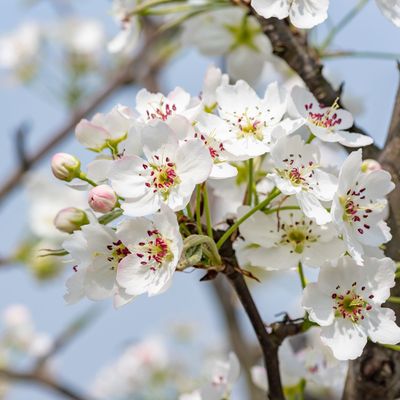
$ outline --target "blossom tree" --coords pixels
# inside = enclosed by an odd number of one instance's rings
[[[185,400],[224,400],[241,398],[241,375],[250,399],[399,399],[400,329],[396,322],[400,302],[399,267],[400,88],[397,94],[388,136],[382,149],[355,121],[357,115],[348,108],[343,84],[336,90],[323,73],[322,60],[326,57],[366,54],[331,50],[335,37],[368,3],[362,0],[320,39],[334,2],[310,0],[113,0],[111,12],[121,31],[109,39],[97,21],[69,18],[54,26],[44,27],[31,23],[0,39],[0,63],[13,83],[31,84],[49,73],[41,62],[50,44],[62,51],[68,87],[59,99],[71,114],[71,120],[32,155],[25,154],[23,132],[17,135],[21,166],[0,189],[0,200],[15,188],[35,163],[51,152],[50,166],[54,180],[47,194],[37,188],[38,176],[28,185],[32,196],[41,200],[30,211],[35,240],[25,241],[4,263],[25,262],[39,279],[54,279],[66,271],[64,299],[67,304],[111,301],[115,309],[139,308],[144,294],[149,302],[174,290],[178,275],[188,279],[188,272],[201,273],[198,284],[211,286],[230,340],[225,353],[206,361],[205,375],[197,380],[173,358],[169,357],[161,339],[153,337],[129,346],[117,360],[99,372],[87,396],[111,399],[144,399],[148,396]],[[5,394],[13,380],[31,380],[74,400],[86,400],[86,396],[63,386],[48,372],[50,356],[60,343],[37,334],[23,306],[5,313],[4,363],[0,357],[0,388]],[[219,67],[210,65],[201,80],[201,93],[191,94],[180,85],[165,95],[159,87],[159,72],[185,48],[196,48],[201,54],[218,58]],[[383,12],[385,22],[400,26],[400,0],[376,0],[375,13]],[[13,346],[38,359],[31,372],[23,373],[8,358]],[[72,132],[83,156],[52,148]],[[141,87],[126,105],[111,96],[120,88],[136,83]],[[288,288],[297,312],[289,312],[277,299],[286,286],[278,279],[289,278]],[[261,303],[254,294],[273,279],[275,291]],[[106,111],[96,109],[108,97],[112,104]],[[245,316],[253,332],[244,331],[241,316]],[[53,187],[57,179],[66,185],[62,189]],[[274,320],[265,317],[267,311],[275,314]],[[368,56],[391,57],[384,52]],[[385,96],[385,109],[391,105]]]

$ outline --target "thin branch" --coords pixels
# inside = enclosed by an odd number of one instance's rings
[[[90,400],[89,398],[81,394],[74,389],[64,383],[54,381],[54,380],[47,376],[41,373],[26,373],[5,369],[0,368],[0,376],[10,380],[16,381],[33,383],[34,384],[45,387],[69,399],[74,400]]]
[[[234,251],[232,247],[232,242],[228,240],[220,247],[220,252],[222,260],[225,266],[223,273],[232,285],[252,325],[263,353],[264,363],[266,368],[269,387],[269,391],[268,395],[270,400],[285,400],[281,379],[279,367],[278,351],[280,342],[274,335],[268,333],[263,321],[242,274],[238,271],[239,269]],[[218,238],[224,233],[218,230],[213,236]]]
[[[225,274],[235,290],[242,305],[252,325],[255,332],[263,353],[265,366],[267,371],[267,375],[269,388],[269,400],[285,400],[284,396],[279,367],[278,351],[280,343],[274,341],[272,336],[268,334],[265,326],[245,281],[243,275],[238,272],[234,265],[224,259],[226,267]]]
[[[237,313],[235,305],[235,299],[233,291],[223,278],[219,275],[213,282],[213,291],[218,302],[221,308],[227,331],[233,351],[237,354],[245,375],[247,388],[249,393],[249,398],[252,400],[260,400],[265,398],[264,392],[256,387],[252,380],[251,373],[251,369],[256,363],[261,356],[260,351],[256,351],[253,345],[249,343],[243,333]]]

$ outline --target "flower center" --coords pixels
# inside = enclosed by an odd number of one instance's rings
[[[339,197],[339,201],[343,208],[343,221],[356,224],[358,233],[364,234],[366,230],[370,229],[370,226],[367,222],[368,219],[373,210],[374,205],[366,199],[366,195],[364,194],[366,187],[358,188],[358,182],[356,182],[355,189],[349,189],[346,194],[346,196]],[[360,201],[366,205],[360,205]]]
[[[358,283],[354,282],[351,289],[341,293],[337,292],[332,293],[332,298],[335,302],[333,308],[335,311],[335,317],[337,318],[350,319],[354,324],[365,318],[365,313],[371,310],[372,306],[360,295],[355,290],[357,284]],[[371,294],[368,298],[372,300],[375,296]],[[365,286],[361,286],[361,291],[365,291]],[[336,290],[340,290],[340,286],[336,286]]]
[[[315,234],[313,230],[313,222],[314,221],[310,220],[303,219],[299,221],[294,221],[290,224],[283,223],[280,227],[283,231],[280,242],[275,244],[280,245],[288,245],[292,247],[291,253],[295,252],[301,254],[304,250],[306,248],[310,247],[310,244],[314,243],[319,240],[320,235]],[[293,218],[293,214],[291,214],[291,218]]]
[[[142,242],[138,243],[136,255],[143,260],[141,261],[141,265],[146,265],[151,264],[150,269],[155,271],[158,266],[159,268],[163,262],[172,260],[173,256],[172,252],[170,251],[169,244],[168,240],[161,235],[157,229],[153,230],[149,230],[147,233],[149,238],[146,242]]]
[[[165,163],[159,164],[149,164],[149,165],[143,164],[143,167],[146,169],[150,166],[151,170],[150,175],[150,182],[146,182],[145,185],[150,188],[150,186],[154,188],[153,192],[159,191],[165,199],[167,198],[171,189],[179,184],[181,181],[176,171],[176,164],[170,161],[169,157],[166,156]],[[156,154],[154,157],[157,163],[160,159]]]
[[[302,163],[301,160],[302,156],[298,153],[298,160],[295,159],[294,154],[290,154],[288,158],[283,159],[282,162],[286,164],[286,168],[281,170],[277,169],[276,171],[281,178],[289,180],[293,186],[301,186],[307,190],[312,190],[312,187],[310,186],[309,179],[313,178],[315,171],[319,166],[312,161],[309,161],[307,165],[307,163]],[[318,181],[316,184],[318,185]]]
[[[146,109],[147,120],[160,119],[166,121],[177,109],[176,105],[172,103],[171,104],[167,102],[163,99],[161,99],[159,103],[149,103],[149,105],[150,109]]]
[[[114,265],[110,268],[114,270],[116,266],[127,256],[131,254],[130,250],[120,241],[122,240],[119,240],[107,246],[107,248],[110,252],[110,256],[107,257],[107,260],[112,263]]]
[[[336,112],[339,108],[338,99],[336,99],[332,106],[324,112],[319,111],[315,112],[312,111],[313,103],[305,104],[305,108],[308,113],[308,121],[315,125],[319,127],[326,128],[332,130],[337,125],[341,124],[342,120],[338,116]]]

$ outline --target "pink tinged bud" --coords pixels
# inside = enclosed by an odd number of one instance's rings
[[[58,153],[53,156],[51,163],[51,168],[53,173],[56,178],[69,182],[78,176],[80,172],[80,161],[75,157],[69,154],[65,153]]]
[[[69,208],[62,209],[56,216],[54,220],[54,224],[58,230],[63,231],[61,232],[71,233],[81,228],[81,226],[88,224],[89,220],[86,213],[82,210],[74,207],[67,207]]]
[[[372,159],[367,159],[363,161],[361,168],[362,172],[367,173],[367,174],[371,172],[381,170],[382,168],[381,164],[377,161]]]
[[[100,185],[93,188],[89,191],[88,200],[90,206],[95,212],[105,213],[109,212],[114,209],[117,203],[118,199],[116,194],[110,186],[106,185]]]

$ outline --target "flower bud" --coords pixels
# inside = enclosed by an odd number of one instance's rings
[[[58,153],[53,156],[51,163],[51,168],[53,173],[56,178],[69,182],[73,179],[79,175],[80,169],[80,161],[75,157],[69,154],[65,153]]]
[[[361,168],[362,172],[367,173],[383,169],[382,168],[382,167],[380,164],[380,163],[373,159],[367,159],[363,161]]]
[[[83,210],[74,207],[70,207],[60,210],[54,219],[54,223],[57,229],[63,232],[70,233],[80,229],[80,227],[89,223],[89,220],[86,214]]]
[[[105,213],[109,212],[114,209],[117,203],[118,199],[116,194],[110,186],[106,185],[100,185],[91,189],[88,196],[88,201],[91,208],[96,212]]]

